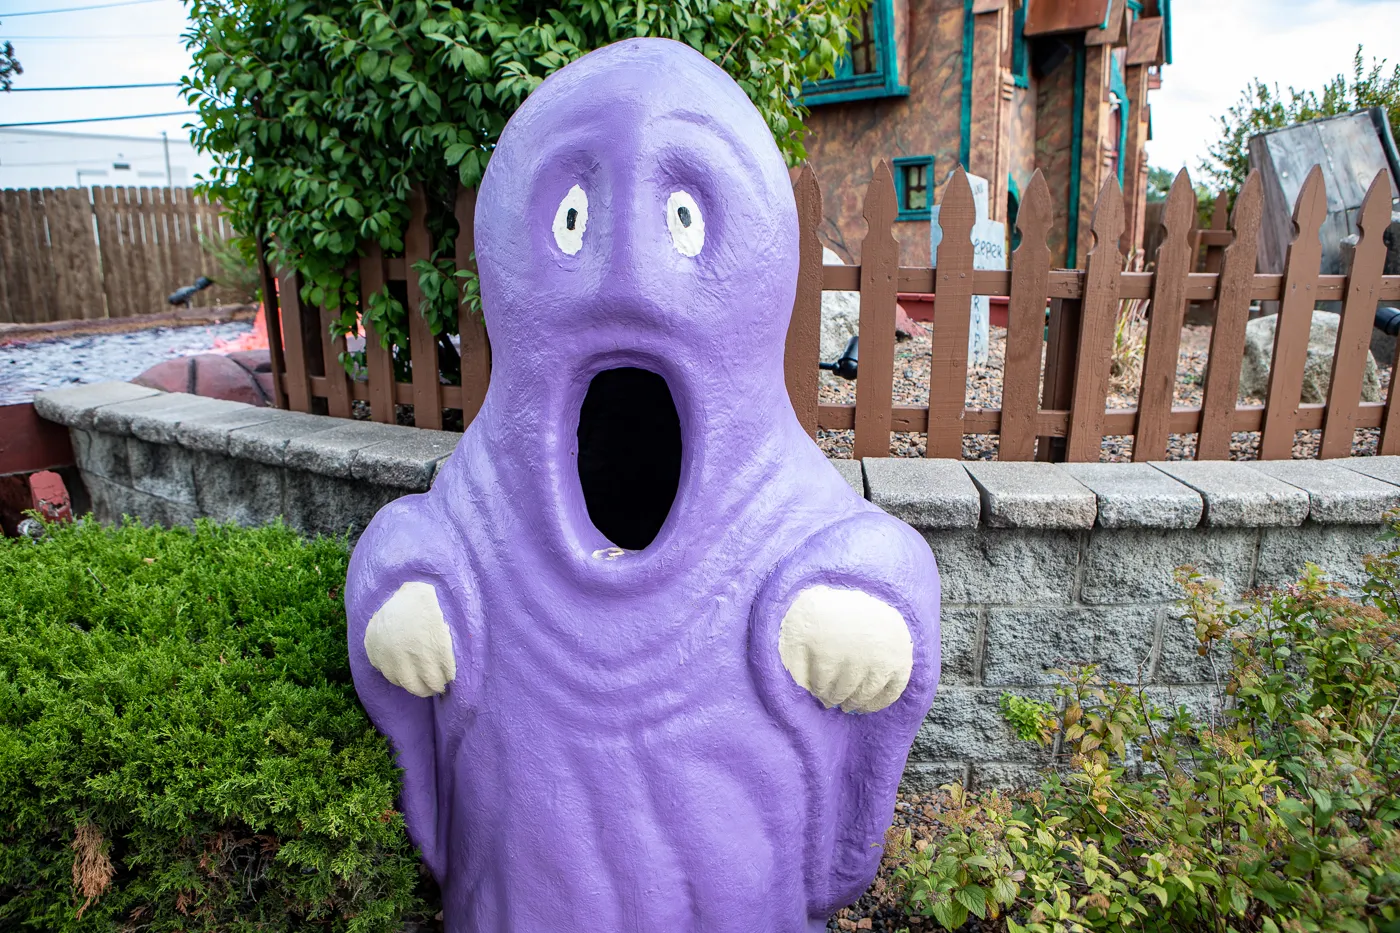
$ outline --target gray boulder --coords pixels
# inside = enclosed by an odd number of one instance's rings
[[[839,358],[850,338],[858,333],[859,317],[859,292],[845,292],[823,291],[822,297],[820,361],[831,362]],[[838,254],[828,248],[823,247],[823,261],[825,265],[844,265]]]
[[[1333,312],[1313,311],[1302,389],[1301,402],[1311,404],[1325,403],[1329,386],[1340,316]],[[1277,315],[1267,315],[1247,323],[1244,351],[1241,367],[1240,392],[1241,397],[1266,398],[1276,331]],[[1380,401],[1379,379],[1375,359],[1368,349],[1362,385],[1362,401],[1373,402]]]

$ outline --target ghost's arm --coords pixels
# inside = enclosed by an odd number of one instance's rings
[[[436,745],[440,731],[436,713],[448,692],[470,696],[474,670],[472,634],[478,617],[466,571],[452,525],[441,515],[430,496],[408,496],[381,509],[355,547],[347,578],[346,599],[350,661],[357,692],[374,725],[390,740],[403,775],[401,807],[410,835],[419,846],[428,867],[441,878],[444,854],[439,850],[440,826]]]
[[[925,541],[906,524],[871,510],[844,519],[818,532],[778,563],[761,590],[752,619],[750,659],[759,688],[771,710],[797,732],[825,773],[808,818],[828,828],[829,840],[808,854],[809,886],[815,911],[838,907],[856,898],[873,876],[910,745],[932,702],[939,669],[939,585],[936,565]]]

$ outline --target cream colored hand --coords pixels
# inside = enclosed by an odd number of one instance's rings
[[[829,708],[838,706],[845,712],[866,713],[877,712],[895,702],[906,688],[912,671],[913,647],[909,630],[900,613],[887,603],[858,590],[818,585],[802,590],[784,617],[779,632],[779,653],[783,664],[795,681]]]
[[[430,697],[444,692],[456,673],[451,633],[446,623],[434,589],[430,584],[419,582],[404,583],[373,615],[366,630],[364,644],[369,661],[386,679],[419,697]]]

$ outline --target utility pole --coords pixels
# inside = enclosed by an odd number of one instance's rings
[[[167,184],[167,188],[173,188],[169,148],[168,136],[166,132],[162,130],[162,134],[164,152],[164,156]]]

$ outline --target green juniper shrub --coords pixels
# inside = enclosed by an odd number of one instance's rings
[[[348,551],[341,539],[304,540],[282,526],[252,530],[201,523],[194,529],[165,530],[128,523],[116,529],[86,521],[48,528],[42,541],[0,539],[0,928],[52,931],[125,930],[389,930],[437,911],[394,803],[399,780],[385,744],[357,702],[349,674],[342,595]]]
[[[1184,610],[1204,652],[1229,659],[1213,707],[1196,713],[1161,709],[1141,686],[1104,680],[1092,666],[1059,672],[1058,705],[1006,695],[1002,713],[1018,737],[1058,747],[1057,765],[1033,792],[971,794],[954,784],[920,809],[912,825],[890,832],[885,866],[914,928],[957,929],[971,919],[1002,920],[1012,932],[1068,933],[1072,931],[1397,933],[1400,927],[1400,545],[1364,561],[1370,579],[1353,599],[1310,565],[1295,585],[1255,593],[1238,609],[1224,603],[1219,584],[1183,567]]]

